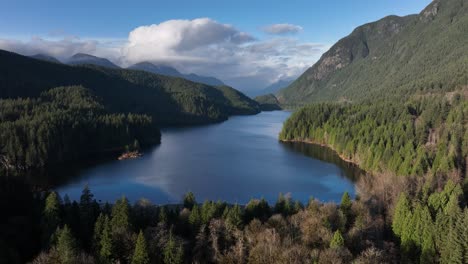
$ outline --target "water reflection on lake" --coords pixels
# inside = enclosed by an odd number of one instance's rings
[[[236,116],[223,123],[199,127],[166,129],[162,131],[162,143],[147,152],[143,157],[134,160],[118,161],[106,161],[69,174],[66,179],[54,183],[61,196],[67,194],[73,199],[78,199],[84,185],[88,183],[97,200],[112,201],[124,194],[132,201],[145,197],[158,204],[179,202],[184,193],[192,191],[200,202],[206,199],[231,202],[246,203],[249,199],[262,197],[274,203],[279,193],[290,193],[293,198],[305,202],[312,196],[324,201],[338,201],[345,190],[354,195],[354,186],[353,181],[359,173],[358,169],[344,162],[331,150],[318,146],[299,143],[282,143],[278,141],[278,135],[284,122],[291,113],[283,111],[263,112],[254,116]]]

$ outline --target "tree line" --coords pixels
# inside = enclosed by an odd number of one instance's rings
[[[436,174],[443,175],[451,174],[459,178],[465,174],[466,160],[468,153],[468,101],[459,94],[454,94],[451,99],[437,94],[421,96],[407,101],[381,101],[355,104],[343,103],[323,103],[315,104],[302,108],[293,114],[284,124],[280,139],[285,140],[309,141],[329,146],[345,158],[351,160],[367,171],[379,173],[386,172],[407,176],[412,175]]]

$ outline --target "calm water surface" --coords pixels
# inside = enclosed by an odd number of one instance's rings
[[[278,135],[284,122],[291,113],[282,111],[260,113],[254,116],[236,116],[223,123],[200,127],[168,129],[162,131],[162,143],[147,152],[143,157],[134,160],[118,161],[108,161],[102,164],[79,170],[75,175],[65,182],[60,183],[56,188],[62,196],[67,194],[73,199],[78,199],[84,185],[88,184],[98,200],[111,202],[123,195],[127,196],[133,202],[142,197],[150,199],[153,203],[178,203],[185,192],[192,191],[199,202],[207,199],[241,203],[245,203],[252,198],[264,198],[271,202],[275,201],[279,193],[289,194],[295,199],[306,202],[310,196],[326,201],[338,201],[345,190],[354,195],[353,180],[359,172],[356,168],[344,163],[332,152],[326,148],[298,143],[282,143],[278,141]]]

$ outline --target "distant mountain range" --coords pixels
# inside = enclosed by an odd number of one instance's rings
[[[191,73],[192,74],[182,74],[176,69],[172,67],[164,65],[156,65],[152,63],[144,61],[146,62],[141,62],[128,67],[128,69],[141,70],[149,72],[168,76],[177,77],[183,78],[191,81],[210,85],[215,86],[226,85],[222,81],[218,79],[213,77],[201,76]]]
[[[271,84],[264,88],[257,90],[247,92],[249,96],[253,98],[259,96],[273,94],[275,94],[280,90],[289,86],[295,79],[293,78],[289,78],[285,79],[281,79]]]
[[[81,53],[77,53],[69,58],[66,62],[67,64],[72,65],[83,65],[87,64],[100,66],[110,68],[117,69],[121,68],[109,60],[105,58],[102,58],[87,54]]]
[[[145,61],[132,65],[126,69],[140,70],[148,72],[167,76],[183,78],[194,82],[201,83],[213,86],[218,86],[225,85],[222,81],[214,77],[205,76],[201,76],[193,73],[188,74],[184,74],[180,72],[176,69],[170,66],[162,65],[158,65]],[[82,53],[77,53],[64,61],[65,64],[74,65],[93,65],[115,69],[119,69],[122,68],[108,60],[108,59]],[[62,62],[52,56],[44,54],[37,54],[29,57],[50,62],[60,63]]]
[[[47,55],[43,54],[35,54],[37,55],[29,56],[32,58],[45,61],[57,63],[62,63],[59,60],[52,56]]]
[[[32,98],[40,96],[44,92],[55,87],[64,86],[80,85],[91,90],[99,97],[110,112],[118,112],[144,114],[151,116],[158,125],[184,125],[206,123],[224,120],[230,115],[241,114],[253,114],[258,113],[259,107],[257,103],[235,89],[225,86],[212,86],[175,77],[158,75],[144,71],[139,71],[108,67],[99,67],[95,65],[88,65],[106,62],[86,55],[72,56],[82,62],[91,62],[79,68],[60,63],[53,63],[40,59],[34,59],[10,52],[0,50],[0,95],[1,99],[24,97]],[[83,60],[89,57],[93,60]]]

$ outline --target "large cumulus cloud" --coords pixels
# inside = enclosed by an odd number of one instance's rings
[[[127,39],[115,40],[83,40],[76,37],[65,37],[61,39],[52,39],[40,37],[34,37],[27,41],[22,41],[0,38],[0,49],[6,49],[26,55],[41,53],[48,54],[63,59],[79,52],[105,57],[124,67],[142,61],[149,61],[154,63],[171,65],[183,72],[217,77],[226,83],[242,90],[261,88],[280,79],[296,77],[315,62],[324,51],[327,46],[320,44],[303,42],[295,38],[283,36],[277,36],[259,40],[248,33],[242,31],[231,25],[221,23],[209,18],[200,18],[191,20],[170,20],[157,24],[141,26],[136,28],[130,32]],[[277,34],[282,34],[287,31],[282,25],[271,30]],[[289,30],[300,30],[296,27]]]

